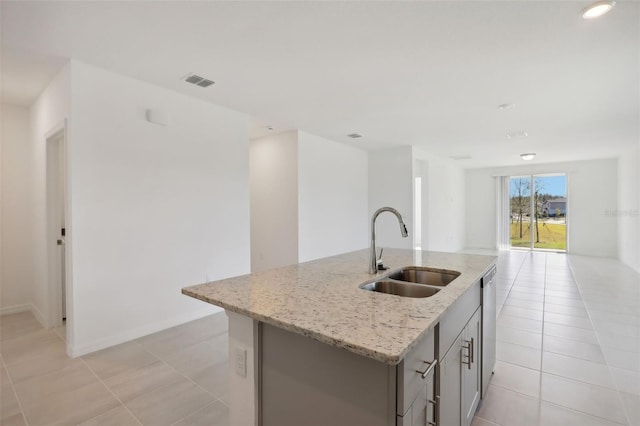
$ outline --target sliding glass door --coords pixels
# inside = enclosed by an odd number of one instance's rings
[[[567,244],[567,225],[566,216],[567,206],[566,175],[555,175],[533,176],[534,190],[534,205],[535,211],[533,217],[533,248],[537,249],[566,250]]]
[[[510,243],[512,248],[519,248],[560,251],[565,251],[567,246],[567,199],[566,174],[550,174],[548,175],[535,175],[510,177],[509,186],[510,219]]]

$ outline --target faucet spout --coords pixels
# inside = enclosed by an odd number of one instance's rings
[[[374,212],[371,222],[371,237],[370,256],[369,273],[373,274],[377,273],[379,265],[382,263],[381,256],[378,258],[376,250],[375,235],[375,223],[377,218],[381,213],[385,212],[389,212],[394,214],[397,218],[399,222],[401,234],[403,238],[407,238],[408,234],[406,226],[400,213],[396,209],[389,207],[382,207]]]

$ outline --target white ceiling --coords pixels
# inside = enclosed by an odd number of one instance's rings
[[[2,1],[2,97],[7,102],[29,105],[67,58],[73,58],[260,117],[254,136],[270,122],[279,123],[278,128],[297,128],[368,150],[399,145],[418,145],[439,156],[471,155],[473,159],[456,161],[462,167],[474,167],[521,164],[519,153],[537,152],[535,163],[613,157],[639,144],[640,88],[640,3],[619,1],[611,13],[597,20],[582,21],[579,13],[588,2],[575,1],[307,2],[222,2]],[[217,82],[206,90],[183,82],[180,78],[193,71]],[[529,136],[521,140],[507,140],[506,132],[527,131]],[[366,137],[352,141],[344,135],[356,132]],[[498,111],[498,104],[514,103],[516,107]]]

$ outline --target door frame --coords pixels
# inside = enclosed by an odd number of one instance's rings
[[[53,276],[60,270],[60,263],[59,253],[55,242],[58,238],[60,226],[54,223],[50,212],[61,203],[64,209],[65,237],[64,254],[64,268],[65,298],[67,326],[70,322],[71,302],[70,280],[71,274],[71,264],[69,206],[68,161],[68,134],[66,119],[44,134],[45,148],[45,193],[46,205],[45,218],[46,230],[47,272],[48,314],[46,319],[48,328],[59,327],[63,325],[62,313],[63,301],[62,282]],[[61,196],[62,200],[54,200],[51,194],[54,190],[58,192],[59,182],[52,182],[50,178],[53,173],[61,173],[63,192]],[[52,163],[56,165],[57,171],[51,168]],[[59,158],[51,158],[55,154]],[[53,147],[54,143],[59,145]]]

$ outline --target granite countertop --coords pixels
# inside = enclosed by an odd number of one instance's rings
[[[426,298],[408,298],[359,289],[362,283],[372,280],[375,276],[368,274],[369,249],[353,252],[266,271],[183,288],[181,293],[252,318],[391,365],[398,364],[423,335],[435,327],[439,319],[453,303],[495,263],[497,258],[490,256],[394,249],[385,249],[383,259],[389,270],[377,273],[382,276],[404,266],[422,266],[459,271],[461,275],[433,296]]]

